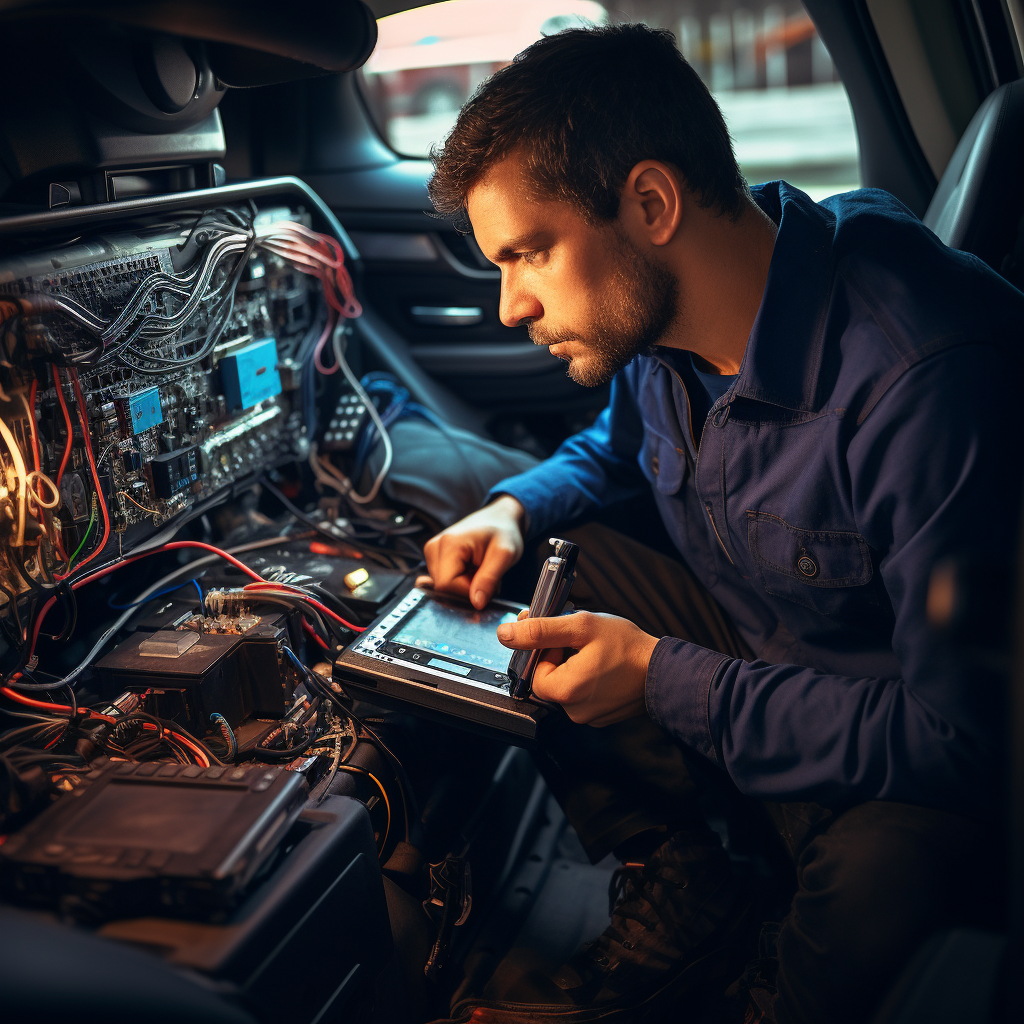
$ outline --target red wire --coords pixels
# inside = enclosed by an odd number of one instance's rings
[[[73,429],[63,390],[63,385],[59,375],[59,371],[55,367],[54,372],[55,387],[65,422],[67,438],[64,454],[57,474],[56,481],[58,489],[72,450]]]
[[[322,354],[326,342],[337,325],[337,316],[333,309],[329,315],[327,323],[313,350],[313,360],[317,371],[323,375],[330,375],[340,371],[340,365],[336,362],[330,366],[326,366],[322,360]]]
[[[53,713],[70,713],[72,709],[69,705],[64,705],[36,700],[25,696],[6,686],[0,688],[0,693],[9,698],[23,705],[47,710]],[[209,759],[201,747],[186,736],[172,729],[167,729],[152,722],[143,722],[143,728],[152,731],[160,731],[171,737],[177,742],[186,747],[203,760],[205,766],[210,767]],[[116,723],[118,719],[87,708],[81,710],[91,719],[101,720],[110,723]]]
[[[319,646],[325,650],[329,650],[329,645],[320,637],[309,623],[304,618],[302,621],[302,629],[315,640]]]
[[[130,563],[160,552],[190,548],[202,549],[218,555],[255,580],[265,582],[263,578],[225,551],[212,545],[196,541],[174,541],[137,555],[131,556],[79,578],[71,584],[71,589],[76,590],[87,583],[103,577]],[[29,657],[33,654],[43,620],[56,601],[56,597],[51,597],[44,604],[40,610],[33,628]]]
[[[334,620],[355,632],[363,632],[367,628],[354,625],[327,607],[304,592],[283,584],[282,583],[247,584],[243,589],[257,591],[270,589],[293,596],[298,596]]]
[[[106,545],[110,535],[110,521],[106,503],[103,496],[100,480],[93,453],[90,434],[86,418],[86,408],[78,377],[77,370],[73,369],[68,372],[71,378],[78,408],[78,415],[83,432],[83,439],[92,474],[98,500],[101,508],[104,524],[104,532],[100,542],[89,555],[80,562],[75,569],[79,570],[100,554]],[[66,574],[56,578],[61,579],[66,578]]]

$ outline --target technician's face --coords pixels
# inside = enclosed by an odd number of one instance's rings
[[[675,278],[664,268],[637,249],[615,224],[592,226],[567,202],[532,198],[523,187],[518,158],[510,157],[496,165],[468,194],[468,211],[477,241],[486,256],[500,267],[502,273],[500,319],[507,326],[526,324],[532,341],[549,346],[552,354],[568,362],[568,376],[585,387],[605,384],[636,355],[657,343],[676,315],[677,289]]]

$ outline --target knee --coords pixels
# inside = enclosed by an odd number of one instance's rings
[[[850,810],[807,846],[798,863],[798,890],[779,938],[780,998],[788,1010],[779,1017],[797,1020],[861,1020],[867,1018],[919,945],[936,929],[962,923],[964,875],[977,845],[974,827],[954,816],[905,805],[876,803]]]

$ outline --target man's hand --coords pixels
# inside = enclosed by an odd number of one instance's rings
[[[546,652],[538,664],[533,678],[533,692],[538,698],[559,703],[573,721],[598,727],[609,725],[644,713],[646,676],[649,662],[658,640],[624,618],[606,614],[579,612],[573,614],[547,618],[520,617],[519,621],[498,626],[498,638],[505,646],[517,649],[541,649]],[[564,649],[577,652],[566,659]]]
[[[521,526],[526,513],[521,504],[509,495],[503,495],[490,504],[448,528],[429,540],[424,549],[428,575],[419,577],[415,584],[469,598],[475,608],[482,609],[492,598],[504,573],[522,556],[524,545]]]

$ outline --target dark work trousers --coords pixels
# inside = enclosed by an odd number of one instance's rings
[[[936,930],[960,926],[997,927],[1006,896],[999,881],[1003,860],[994,830],[950,813],[897,803],[872,802],[836,812],[813,804],[756,804],[734,795],[752,814],[767,815],[795,864],[796,892],[779,936],[777,1019],[788,1024],[866,1021],[915,950]],[[732,787],[725,775],[695,754],[688,754],[646,716],[601,729],[577,725],[560,715],[545,721],[537,764],[594,862],[635,834],[655,827],[684,827],[703,820],[699,796],[708,779],[721,775],[721,792]],[[580,543],[581,553],[572,599],[576,607],[624,616],[652,635],[683,638],[734,657],[753,657],[720,607],[684,565],[602,525],[592,524],[561,534]],[[527,558],[522,569],[534,572],[534,559]],[[550,552],[546,548],[536,553],[536,565]]]

